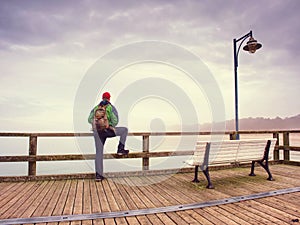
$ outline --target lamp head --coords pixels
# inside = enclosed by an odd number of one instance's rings
[[[261,48],[262,46],[262,44],[258,43],[257,40],[255,40],[252,36],[248,39],[250,40],[246,43],[248,44],[244,46],[243,49],[244,50],[249,52],[250,53],[255,53],[256,51],[257,50]]]

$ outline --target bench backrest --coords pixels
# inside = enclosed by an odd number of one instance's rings
[[[210,142],[204,141],[197,141],[196,148],[192,160],[194,165],[198,164],[199,166],[205,162],[205,154],[207,147],[209,152],[208,159],[208,165],[215,164],[236,163],[243,162],[247,162],[255,160],[261,160],[264,156],[265,149],[269,139],[271,141],[269,150],[271,151],[274,149],[277,139],[273,138],[268,139],[256,139],[234,140],[214,141]],[[269,153],[268,158],[272,157]]]

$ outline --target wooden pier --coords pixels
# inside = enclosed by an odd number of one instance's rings
[[[257,177],[248,177],[249,168],[240,168],[216,170],[211,172],[215,186],[213,190],[205,189],[206,183],[204,177],[199,184],[190,183],[193,177],[193,173],[181,173],[170,175],[137,176],[113,178],[109,178],[101,182],[96,182],[92,179],[80,179],[48,181],[13,182],[0,182],[0,224],[6,224],[2,219],[29,218],[41,218],[39,224],[53,223],[49,224],[299,224],[300,214],[300,191],[296,192],[226,204],[221,204],[186,210],[176,210],[169,212],[159,212],[136,216],[130,215],[132,210],[140,210],[207,202],[254,194],[296,187],[300,187],[300,167],[280,164],[270,166],[276,181],[267,181],[265,172],[261,168],[257,168]],[[101,218],[101,213],[115,212],[117,216],[120,211],[125,211],[128,216],[118,216],[114,218]],[[78,215],[82,220],[74,220],[69,215]],[[59,221],[53,222],[54,216],[64,216]],[[94,219],[90,220],[88,215],[94,215]],[[27,222],[33,224],[32,220]]]
[[[275,180],[268,182],[266,172],[260,167],[255,168],[256,176],[252,177],[248,176],[250,169],[249,165],[244,165],[240,167],[220,167],[212,169],[210,173],[215,189],[206,189],[206,180],[203,175],[199,176],[201,183],[192,183],[193,175],[193,170],[183,170],[178,173],[162,172],[156,174],[146,170],[149,157],[157,157],[168,153],[151,153],[144,151],[131,157],[145,157],[143,171],[129,174],[107,173],[107,179],[100,182],[95,182],[93,174],[79,175],[44,176],[32,175],[21,177],[1,177],[0,188],[0,224],[152,224],[300,224],[300,181],[299,177],[300,171],[299,162],[288,162],[288,160],[278,160],[271,162],[270,169]],[[44,156],[38,156],[35,151],[35,155],[25,156],[1,156],[0,161],[4,162],[13,161],[28,161],[31,166],[28,172],[35,172],[35,161],[52,160]],[[276,146],[274,157],[280,150],[285,151],[285,159],[289,156],[288,150],[299,151],[299,147],[291,147],[286,140],[283,146]],[[143,138],[146,147],[149,143],[149,139]],[[35,141],[29,147],[35,149]],[[63,156],[53,156],[62,160]],[[71,156],[78,160],[79,156]],[[106,155],[107,159],[112,155]]]

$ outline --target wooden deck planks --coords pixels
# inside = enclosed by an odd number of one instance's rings
[[[75,201],[76,192],[77,188],[77,180],[72,180],[70,183],[70,187],[68,192],[67,193],[66,201],[64,207],[62,216],[63,215],[70,215],[72,214]],[[58,224],[63,225],[71,224],[68,222],[61,222]]]
[[[9,183],[8,185],[5,183],[1,183],[0,181],[1,186],[0,187],[0,195],[2,200],[6,197],[10,195],[10,194],[15,192],[19,187],[23,185],[23,182],[15,183]],[[0,202],[1,203],[1,200]],[[3,204],[0,204],[1,205]]]
[[[263,204],[259,207],[254,207],[253,205],[255,201],[255,200],[251,201],[235,203],[229,205],[219,206],[217,206],[222,208],[226,207],[232,209],[232,212],[235,208],[236,209],[234,215],[237,211],[242,213],[241,218],[254,224],[268,224],[272,223],[277,224],[283,222],[267,214],[261,213],[264,212],[269,209],[264,208]],[[246,187],[244,183],[240,183],[241,187],[239,188],[236,187],[237,181],[241,178],[237,177],[232,179],[232,183],[226,185],[226,189],[223,188],[219,191],[223,193],[221,194],[236,195],[246,195],[254,192],[253,191],[254,189],[256,193],[260,192],[258,191],[250,186]]]
[[[63,189],[61,191],[60,197],[53,211],[52,215],[55,216],[63,215],[64,209],[66,205],[67,200],[71,185],[71,180],[66,180]],[[52,223],[53,225],[59,223]]]
[[[154,196],[160,200],[164,206],[174,205],[178,205],[182,204],[182,201],[177,200],[180,199],[178,195],[176,194],[178,194],[174,188],[170,188],[166,187],[163,185],[159,185],[156,183],[155,182],[156,180],[150,177],[146,177],[147,181],[148,179],[150,183],[153,183],[153,185],[151,185],[152,189],[149,189],[150,192],[155,194]],[[187,223],[190,224],[197,222],[196,220],[187,213],[183,211],[179,212],[177,212],[177,215]],[[181,199],[186,196],[181,195]],[[165,183],[163,180],[162,183]],[[149,187],[151,186],[146,186]]]
[[[293,199],[297,199],[296,197],[298,193],[294,193],[293,195],[285,194],[286,195],[281,195],[271,198],[265,198],[257,199],[256,201],[270,206],[276,208],[280,210],[288,213],[295,216],[299,215],[300,211],[294,209],[300,208],[300,202],[299,200],[297,201],[292,202],[292,203],[286,200]],[[264,192],[265,192],[265,187],[261,184],[256,184],[253,182],[245,184],[248,186],[249,184],[249,188],[254,189],[254,187],[257,191]]]
[[[134,185],[138,185],[135,187],[138,189],[139,197],[140,198],[142,202],[149,202],[147,203],[151,205],[151,208],[155,208],[158,204],[161,207],[169,205],[167,201],[163,198],[159,192],[160,191],[155,191],[149,186],[143,186],[144,182],[143,181],[146,177],[142,178],[144,179],[136,177],[133,182],[130,182],[131,187],[134,187]],[[177,217],[179,216],[174,215],[174,219],[170,219],[173,220],[179,220],[181,219]],[[148,208],[146,204],[144,208]],[[163,217],[162,214],[161,217]],[[147,182],[146,180],[145,183]],[[166,218],[161,218],[164,219]]]
[[[120,211],[129,210],[130,208],[127,202],[123,197],[123,196],[118,187],[115,181],[108,181],[109,184],[111,189],[112,193],[114,193],[114,202],[117,206],[118,204],[118,210],[114,210],[116,211]],[[140,216],[136,217],[122,218],[122,220],[123,224],[126,220],[127,219],[129,223],[135,224],[139,224],[140,222],[138,221],[142,221],[142,223],[146,224],[150,224],[150,223],[146,216]],[[133,207],[135,207],[131,204],[130,206]],[[129,200],[128,198],[127,200]]]
[[[111,210],[109,205],[108,198],[110,198],[109,194],[107,197],[105,190],[104,189],[104,184],[108,181],[102,181],[104,182],[99,182],[95,183],[97,188],[98,195],[100,206],[100,212],[110,212]],[[102,221],[106,223],[104,224],[115,224],[114,219],[108,218],[109,219],[105,219]]]
[[[25,201],[29,203],[23,205],[24,213],[23,212],[21,216],[14,216],[17,217],[22,217],[26,218],[27,217],[31,217],[36,210],[38,209],[44,198],[47,194],[49,190],[49,182],[44,182],[40,184],[40,186],[31,197],[33,201],[31,202]]]
[[[73,205],[73,210],[72,214],[82,214],[83,198],[83,180],[78,180],[77,183],[75,195],[74,206]],[[76,225],[81,224],[81,221],[73,221],[72,220],[71,225]]]
[[[150,208],[155,208],[155,204],[146,196],[143,193],[143,192],[138,185],[137,187],[136,184],[129,178],[123,178],[124,182],[124,187],[127,187],[128,192],[132,197],[133,200],[136,204],[139,209]],[[159,213],[155,215],[159,218],[160,222],[161,221],[165,224],[176,224],[173,220],[164,213]],[[153,215],[147,215],[147,218],[151,219],[152,217],[153,219]],[[156,222],[156,217],[155,220]]]
[[[116,184],[118,191],[119,189],[120,194],[124,201],[127,205],[128,206],[127,210],[130,209],[137,209],[146,208],[146,205],[143,204],[142,200],[141,200],[137,197],[139,196],[133,195],[133,198],[131,198],[131,193],[135,192],[132,190],[126,185],[122,179],[116,179]],[[137,216],[138,221],[142,222],[142,220],[148,220],[153,224],[157,224],[161,223],[161,221],[157,215],[147,215],[145,216]]]
[[[46,186],[47,184],[47,182],[39,182],[31,189],[27,192],[20,198],[18,202],[15,202],[14,206],[10,208],[13,209],[11,216],[14,217],[22,217],[24,214],[24,217],[28,217],[32,214],[35,209],[35,200],[40,200],[39,196],[40,192],[42,192]]]
[[[99,199],[100,199],[99,196],[96,184],[98,183],[91,181],[90,182],[91,198],[91,212],[94,213],[100,213],[101,211],[101,205]],[[101,225],[104,225],[104,221],[101,219],[95,219],[97,220],[93,220],[93,223]]]
[[[152,208],[156,207],[151,203],[153,202],[149,201],[147,197],[141,194],[139,195],[136,193],[142,193],[138,189],[138,187],[133,186],[129,179],[127,178],[119,178],[121,179],[117,179],[119,188],[122,192],[122,196],[126,197],[125,198],[124,200],[128,203],[129,207],[133,209],[141,209],[148,208],[148,207]],[[146,215],[153,224],[165,223],[172,224],[172,220],[171,220],[163,213],[159,214],[153,215]]]
[[[91,214],[92,212],[92,200],[90,184],[91,180],[84,180],[83,185],[83,203],[82,201],[83,206],[82,213],[85,214]],[[82,220],[82,225],[92,225],[92,221],[90,220],[84,220],[83,222]]]
[[[7,185],[7,188],[2,188],[6,191],[1,192],[0,207],[0,215],[5,212],[6,209],[9,208],[10,204],[9,202],[14,198],[16,197],[16,193],[19,193],[25,186],[26,185],[22,182],[18,183],[9,183],[11,184]],[[5,184],[4,182],[3,184]]]
[[[266,171],[259,167],[255,169],[257,177],[247,177],[251,168],[242,168],[226,170],[211,171],[211,177],[216,189],[211,190],[205,189],[206,183],[203,176],[201,182],[197,184],[191,183],[193,173],[183,174],[137,177],[130,177],[110,178],[101,182],[87,179],[58,181],[49,181],[10,183],[0,183],[0,219],[22,217],[22,218],[43,216],[60,215],[83,214],[152,208],[207,201],[226,198],[234,196],[244,195],[300,186],[300,181],[297,176],[300,172],[300,168],[295,166],[279,165],[274,165],[270,168],[276,181],[266,181]],[[222,224],[291,224],[293,220],[300,218],[300,192],[287,194],[235,203],[182,211],[116,218],[53,223],[49,224],[85,224],[89,225],[96,224]]]
[[[31,217],[42,216],[49,216],[45,213],[47,213],[46,209],[50,203],[50,201],[52,198],[53,194],[56,189],[58,185],[58,182],[53,181],[49,181],[47,186],[41,194],[43,197],[42,201],[39,204],[39,205],[31,215]],[[40,223],[43,224],[47,224],[45,223]],[[44,197],[43,195],[44,193]]]
[[[168,177],[168,179],[162,179],[159,177],[154,177],[150,176],[152,177],[147,177],[148,180],[153,183],[154,189],[158,188],[160,194],[166,198],[171,199],[171,203],[172,205],[176,205],[185,204],[191,202],[191,198],[185,193],[181,192],[177,185],[175,185],[171,180],[170,182],[171,177]],[[195,217],[198,217],[197,213],[191,210],[189,212],[181,211],[176,213],[189,224],[193,224],[197,223],[197,220],[195,220]],[[162,183],[157,183],[157,182],[161,182]],[[172,183],[173,185],[170,184]]]
[[[152,183],[152,185],[145,186],[148,192],[153,194],[153,198],[157,198],[163,205],[164,206],[176,205],[181,204],[176,195],[175,190],[174,188],[165,188],[154,182],[156,181],[150,178],[152,177],[147,177],[143,178],[146,179],[146,183]],[[174,221],[178,224],[191,224],[197,222],[190,216],[186,213],[186,212],[182,211],[180,212],[176,212],[176,215],[172,215]],[[170,216],[170,213],[165,213],[169,216]],[[142,180],[140,180],[140,184],[142,184]],[[185,196],[180,196],[183,197]]]
[[[237,217],[240,222],[240,224],[246,224],[244,225],[251,224],[255,225],[259,224],[259,221],[255,219],[255,217],[249,213],[249,211],[241,207],[236,204],[231,204],[227,205],[221,205],[217,207],[226,211],[231,214],[233,214]]]
[[[263,199],[259,199],[247,201],[247,208],[249,211],[250,207],[254,209],[253,212],[256,214],[258,214],[263,217],[267,217],[269,221],[271,221],[274,223],[285,224],[289,224],[289,222],[293,219],[293,215],[291,215],[286,211],[283,212],[277,209],[276,210],[276,205],[269,204],[269,201],[273,201],[272,200],[277,197],[273,197],[271,198]],[[255,183],[255,185],[251,184],[251,182],[247,182],[242,184],[242,188],[238,188],[238,194],[241,195],[247,195],[253,192],[252,190],[255,189],[255,191],[260,192],[266,191],[265,190],[265,188],[261,189],[262,187],[259,182]],[[233,188],[229,188],[223,191],[224,192],[233,195],[237,193],[237,190]]]
[[[14,217],[15,211],[17,211],[31,195],[31,194],[28,193],[33,193],[37,187],[42,182],[33,182],[26,185],[27,184],[22,185],[25,186],[17,192],[16,191],[10,200],[4,205],[1,207],[1,211],[0,218],[7,218]]]
[[[113,192],[112,191],[110,187],[109,182],[111,182],[112,181],[105,180],[101,183],[103,184],[103,188],[105,192],[107,199],[108,204],[110,209],[110,211],[120,211],[120,209],[118,205],[118,202],[115,197]],[[116,223],[124,224],[125,223],[126,225],[126,221],[125,218],[117,218],[115,219]],[[114,220],[112,219],[105,219],[105,224],[114,224]]]

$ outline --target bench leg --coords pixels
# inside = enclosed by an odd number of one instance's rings
[[[270,171],[269,168],[268,160],[265,160],[265,164],[263,161],[258,161],[259,164],[265,169],[268,174],[268,176],[267,180],[273,181],[274,180]]]
[[[211,182],[209,172],[208,167],[204,170],[203,171],[203,172],[208,182],[208,185],[205,187],[209,189],[214,189],[214,187]]]
[[[265,148],[264,156],[263,156],[262,160],[254,161],[252,161],[251,171],[249,175],[251,176],[255,176],[254,171],[254,166],[255,162],[258,162],[265,170],[268,174],[268,176],[267,180],[271,180],[270,181],[274,180],[270,171],[268,162],[268,158],[271,142],[269,139]]]
[[[268,160],[260,160],[261,161],[257,161],[265,170],[268,174],[268,176],[267,180],[271,180],[270,181],[274,180],[271,173],[269,169]],[[252,161],[251,170],[251,171],[249,175],[250,176],[255,176],[254,170],[255,164],[256,161]],[[263,162],[265,161],[265,163]]]
[[[270,181],[274,180],[270,171],[269,167],[268,158],[271,142],[272,141],[268,140],[265,150],[263,159],[257,162],[266,170],[267,174],[268,172],[268,176],[267,180],[271,180]]]
[[[251,170],[251,171],[249,175],[250,176],[256,176],[254,172],[255,162],[256,161],[252,161]]]
[[[201,182],[198,180],[198,170],[199,166],[195,166],[194,177],[193,181],[192,182],[197,183]]]

